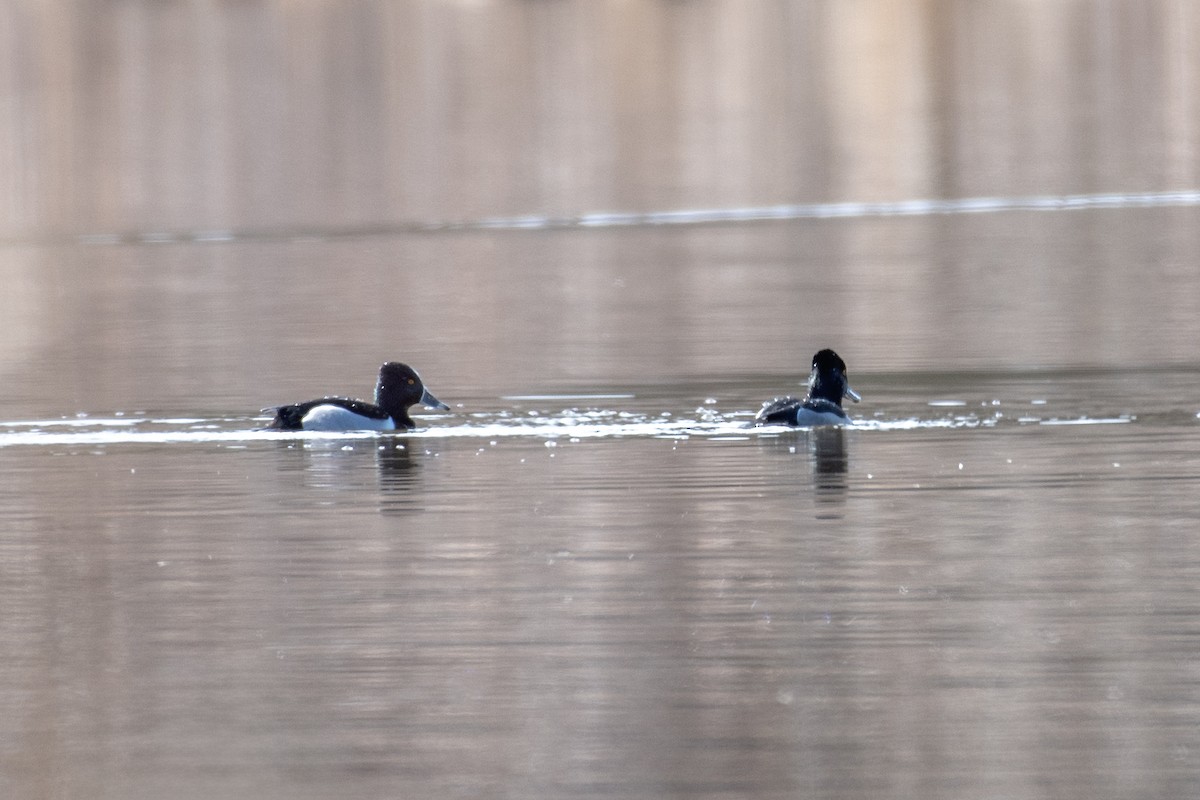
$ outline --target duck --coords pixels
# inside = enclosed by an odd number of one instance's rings
[[[264,413],[273,413],[274,417],[268,428],[289,431],[375,431],[409,430],[417,427],[408,413],[411,406],[418,404],[437,410],[449,410],[449,406],[439,400],[430,393],[415,370],[405,363],[388,361],[379,368],[373,403],[356,399],[329,396],[314,400],[262,409]]]
[[[798,427],[810,427],[833,426],[850,424],[851,419],[842,406],[843,398],[848,397],[854,402],[859,402],[862,397],[849,386],[846,375],[847,369],[844,360],[832,349],[821,349],[813,356],[807,394],[802,400],[791,396],[779,397],[764,403],[754,420],[754,425],[786,425]]]

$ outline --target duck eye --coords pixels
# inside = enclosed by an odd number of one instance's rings
[[[410,378],[408,380],[408,384],[411,385],[412,385],[415,383],[414,379]]]

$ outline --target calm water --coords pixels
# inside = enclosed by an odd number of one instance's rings
[[[678,384],[618,387],[620,397],[507,399],[423,419],[429,427],[406,436],[298,437],[254,431],[251,416],[172,418],[144,414],[16,422],[2,428],[5,786],[25,796],[188,796],[333,797],[352,787],[357,796],[968,796],[1187,796],[1200,770],[1198,680],[1200,432],[1175,398],[1196,390],[1196,374],[1153,372],[861,376],[861,422],[849,431],[747,431],[751,405],[727,398],[770,393],[766,381],[720,386],[707,399]]]
[[[0,310],[0,796],[19,798],[1046,798],[1179,798],[1200,794],[1200,153],[1200,48],[1191,4],[596,2],[218,4],[0,5]],[[383,359],[409,360],[451,412],[422,414],[413,434],[325,436],[265,433],[259,408],[331,393],[367,396]],[[763,399],[800,390],[813,351],[837,348],[863,401],[849,430],[804,432],[745,427]]]

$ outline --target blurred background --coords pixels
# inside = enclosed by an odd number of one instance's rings
[[[0,796],[17,798],[646,797],[744,798],[1174,798],[1200,795],[1198,608],[1200,251],[1200,2],[1178,0],[0,0],[0,666]],[[330,440],[265,435],[259,408],[333,393],[369,397],[380,361],[408,360],[451,411],[423,416],[415,434]],[[849,430],[748,432],[743,425],[767,397],[802,392],[813,352],[836,348],[864,399]]]
[[[3,232],[7,237],[217,229],[305,231],[524,215],[826,202],[1160,190],[1197,184],[1198,63],[1194,37],[1200,11],[1188,2],[841,2],[440,0],[428,2],[125,2],[4,4],[2,23]]]
[[[0,4],[0,273],[5,328],[0,357],[8,413],[188,405],[240,408],[308,389],[367,392],[379,360],[409,359],[450,396],[484,397],[529,387],[805,373],[811,352],[835,345],[857,372],[1192,364],[1200,295],[1196,196],[1072,212],[1035,210],[958,214],[859,213],[713,225],[569,225],[578,216],[973,198],[1013,199],[1194,190],[1200,165],[1200,8],[1184,0],[1049,3],[711,0],[454,0],[391,2],[7,2]]]

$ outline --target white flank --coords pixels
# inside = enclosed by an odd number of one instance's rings
[[[317,431],[395,430],[395,423],[390,417],[380,420],[362,416],[339,406],[329,405],[320,405],[309,411],[303,418],[302,422],[304,430]]]

